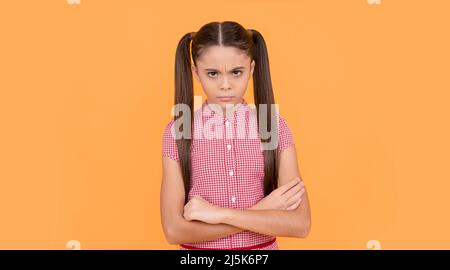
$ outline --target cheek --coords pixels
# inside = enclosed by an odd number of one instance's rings
[[[243,76],[235,80],[235,86],[240,89],[246,89],[248,86],[249,81],[249,77],[247,76]]]
[[[203,81],[202,84],[203,89],[206,94],[212,94],[216,92],[217,87],[213,82],[209,81],[210,82],[206,81]]]
[[[201,76],[199,77],[200,81],[200,82],[204,89],[206,90],[210,88],[214,85],[212,80],[208,79],[207,77]]]
[[[216,83],[217,81],[217,79],[210,78],[208,75],[204,74],[201,74],[203,75],[199,75],[201,76],[199,77],[202,83],[202,84],[207,85],[212,85]]]

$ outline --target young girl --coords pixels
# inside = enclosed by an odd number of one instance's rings
[[[268,56],[264,39],[258,31],[246,29],[236,22],[225,21],[206,24],[197,32],[189,33],[183,36],[177,47],[175,69],[175,117],[166,126],[163,137],[163,176],[161,188],[161,218],[164,232],[169,244],[180,244],[180,249],[279,249],[275,236],[298,237],[305,238],[310,232],[311,220],[308,195],[298,170],[296,152],[292,135],[286,122],[273,107],[275,103],[271,81]],[[193,74],[201,84],[207,98],[198,110],[193,111]],[[255,109],[247,103],[243,97],[253,74]]]

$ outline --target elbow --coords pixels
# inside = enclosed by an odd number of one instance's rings
[[[309,236],[311,228],[311,224],[309,221],[304,227],[302,231],[302,233],[300,237],[303,238],[305,238]]]
[[[168,243],[172,245],[176,245],[180,243],[179,242],[176,237],[166,235],[166,239]]]
[[[295,237],[300,238],[305,238],[309,236],[311,228],[311,222],[309,221],[305,222],[300,222],[302,223],[298,226],[297,227],[295,234]]]
[[[164,234],[167,242],[170,244],[174,245],[181,244],[180,238],[178,236],[177,229],[173,226],[169,226],[166,228],[164,228]]]

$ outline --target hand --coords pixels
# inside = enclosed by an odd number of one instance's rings
[[[217,224],[221,223],[222,212],[223,208],[214,205],[208,202],[200,196],[193,196],[189,201],[184,207],[184,211],[183,216],[187,221],[196,220],[201,221],[212,224]]]
[[[292,210],[297,209],[300,204],[302,200],[302,197],[305,191],[304,188],[304,182],[299,179],[301,178],[297,177],[286,184],[274,190],[268,195],[256,204],[249,209],[254,210]]]

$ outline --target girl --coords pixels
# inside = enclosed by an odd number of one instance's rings
[[[275,236],[299,237],[304,238],[310,233],[311,221],[308,196],[298,170],[296,152],[291,132],[286,122],[273,107],[275,103],[271,81],[268,56],[264,39],[258,31],[246,29],[236,22],[225,21],[206,24],[198,32],[188,33],[181,38],[176,51],[175,74],[175,117],[166,126],[163,137],[163,176],[161,188],[161,218],[165,236],[170,244],[180,244],[180,249],[279,249]],[[193,111],[193,88],[192,73],[201,84],[207,98],[199,110]],[[255,108],[249,106],[243,97],[253,74]]]

